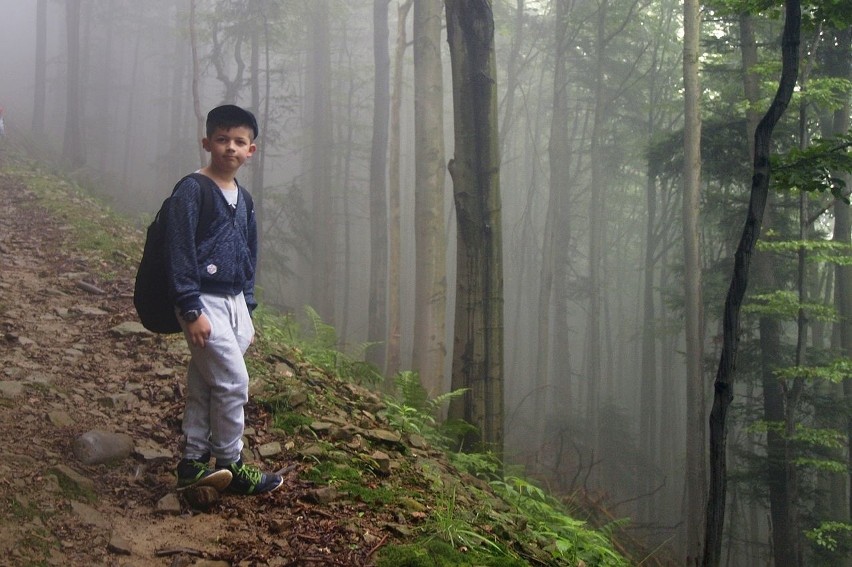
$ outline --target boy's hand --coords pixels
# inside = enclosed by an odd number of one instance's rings
[[[201,348],[205,348],[206,342],[209,338],[212,328],[208,319],[204,313],[202,313],[195,322],[187,323],[187,332],[189,339],[192,344]]]

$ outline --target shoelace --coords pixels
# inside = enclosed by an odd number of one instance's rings
[[[245,478],[250,482],[255,485],[261,482],[262,478],[262,474],[260,470],[254,467],[247,465],[243,464],[240,468],[235,471],[235,474],[241,476]]]

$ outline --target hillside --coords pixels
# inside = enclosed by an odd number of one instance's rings
[[[340,378],[331,366],[319,363],[268,314],[260,317],[258,343],[251,349],[252,399],[247,409],[247,457],[285,475],[285,487],[271,494],[252,498],[226,496],[206,503],[175,494],[173,468],[177,461],[186,349],[181,338],[151,335],[136,325],[131,300],[135,262],[141,249],[142,233],[114,216],[73,184],[39,170],[36,165],[8,161],[0,170],[0,195],[6,204],[0,211],[0,321],[2,336],[0,383],[0,565],[226,566],[231,565],[627,565],[602,536],[577,522],[570,526],[538,524],[519,503],[533,503],[550,515],[551,502],[531,485],[502,483],[516,501],[499,498],[488,483],[455,467],[423,427],[429,421],[402,402],[385,400],[364,385]],[[95,450],[118,446],[118,456],[105,464],[85,464],[85,434],[96,431],[106,438],[94,441]],[[478,549],[501,553],[478,556]]]

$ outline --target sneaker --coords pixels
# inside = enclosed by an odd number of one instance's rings
[[[226,469],[218,469],[214,470],[210,468],[208,463],[209,459],[205,460],[195,460],[183,458],[178,464],[176,473],[177,475],[177,490],[180,491],[193,487],[209,486],[214,488],[220,492],[224,491],[230,484],[233,478],[231,471]]]
[[[227,491],[231,493],[245,495],[255,495],[270,492],[280,487],[283,483],[283,478],[274,474],[261,472],[258,468],[252,465],[243,464],[242,459],[219,468],[217,465],[217,470],[228,471],[233,475],[233,479],[228,487]]]

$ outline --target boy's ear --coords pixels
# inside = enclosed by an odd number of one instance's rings
[[[203,149],[206,151],[210,152],[210,142],[208,138],[204,137],[201,141]]]
[[[247,157],[251,157],[257,150],[257,146],[255,143],[251,143],[249,149],[247,156]]]

